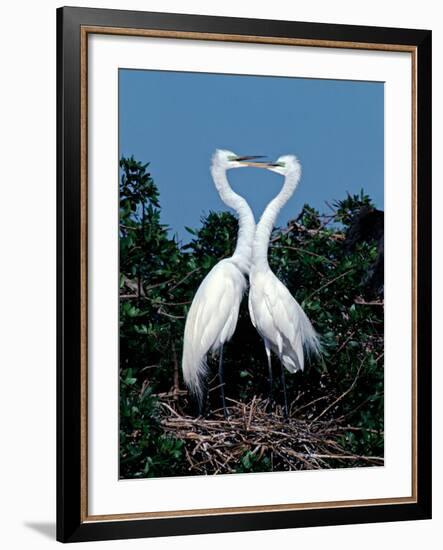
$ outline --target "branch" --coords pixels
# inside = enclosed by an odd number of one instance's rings
[[[321,231],[322,231],[326,224],[322,225],[317,229],[308,229],[303,226],[295,221],[293,221],[283,230],[280,231],[280,233],[270,240],[271,244],[280,240],[282,236],[286,235],[295,229],[299,231],[307,234],[311,236],[315,236]],[[329,238],[333,240],[345,240],[345,235],[341,233],[334,233],[330,235],[329,234]]]
[[[192,270],[188,273],[180,280],[173,286],[168,290],[171,291],[178,287],[194,273],[202,269],[201,267],[198,267]]]
[[[309,299],[316,294],[325,288],[329,286],[335,282],[353,271],[356,268],[352,268],[350,269],[331,280],[326,283],[320,287],[308,296],[306,299]]]
[[[277,248],[293,250],[304,253],[318,258],[335,266],[337,266],[337,262],[336,262],[314,252],[303,249],[303,248],[286,245],[281,245],[277,246],[272,246],[272,248],[279,249]]]
[[[157,311],[158,314],[165,316],[172,319],[183,319],[186,317],[184,316],[179,316],[170,314],[166,312],[160,307]]]
[[[366,301],[362,298],[359,297],[355,299],[354,303],[359,305],[376,306],[384,306],[384,300]]]
[[[329,410],[345,397],[348,394],[352,391],[355,386],[361,370],[364,364],[365,359],[363,359],[360,364],[357,371],[356,375],[352,383],[346,391],[344,392],[336,399],[329,405],[316,417],[311,421],[310,425],[311,425],[317,421]]]

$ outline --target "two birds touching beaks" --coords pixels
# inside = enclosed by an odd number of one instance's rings
[[[200,415],[204,412],[206,398],[208,373],[207,358],[208,352],[219,356],[219,377],[221,401],[225,417],[228,415],[225,400],[223,366],[223,347],[232,337],[236,328],[240,304],[249,282],[249,310],[251,321],[263,340],[267,357],[270,389],[272,394],[272,378],[271,351],[280,359],[281,377],[284,399],[284,416],[288,418],[288,406],[285,381],[285,369],[292,373],[304,370],[304,354],[318,354],[320,350],[319,338],[306,314],[285,286],[271,270],[268,261],[268,247],[274,224],[281,209],[295,191],[301,176],[301,165],[294,155],[281,156],[273,163],[257,161],[258,156],[239,156],[230,151],[217,149],[212,159],[211,173],[216,188],[223,202],[238,214],[239,226],[236,247],[232,256],[222,260],[213,267],[202,281],[194,297],[186,319],[183,344],[182,369],[185,383],[198,402]],[[227,178],[227,170],[242,167],[257,167],[271,170],[284,176],[284,183],[279,193],[268,203],[257,225],[252,211],[247,201],[232,189]]]

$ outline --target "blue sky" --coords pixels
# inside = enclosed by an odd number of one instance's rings
[[[213,185],[209,171],[211,155],[216,148],[229,149],[240,155],[262,154],[274,159],[283,154],[296,154],[303,166],[303,175],[298,189],[279,215],[277,225],[283,225],[298,214],[303,204],[308,203],[323,212],[328,212],[324,202],[344,198],[347,192],[357,193],[362,187],[383,210],[384,138],[384,87],[382,83],[254,76],[119,69],[119,155],[133,156],[138,160],[151,163],[149,169],[159,189],[162,208],[162,220],[184,243],[191,238],[183,226],[200,227],[200,217],[211,210],[228,209],[221,201]],[[233,188],[247,199],[258,219],[266,205],[279,190],[283,181],[281,176],[264,170],[243,168],[229,171],[228,176]]]

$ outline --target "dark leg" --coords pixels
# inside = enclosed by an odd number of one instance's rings
[[[197,408],[198,416],[205,417],[208,399],[208,386],[206,381],[205,380],[201,398],[197,400]]]
[[[288,417],[288,406],[286,389],[285,378],[285,368],[282,362],[280,362],[281,368],[281,381],[283,390],[284,400],[284,417],[287,421]]]
[[[227,418],[228,416],[228,412],[226,406],[225,398],[224,385],[223,361],[223,348],[222,346],[220,350],[219,363],[219,369],[218,373],[219,377],[220,391],[221,401],[223,409],[224,417]]]
[[[273,376],[272,372],[271,355],[270,349],[268,348],[266,344],[265,343],[265,348],[267,357],[268,365],[268,370],[269,390],[269,400],[271,404],[273,401]]]

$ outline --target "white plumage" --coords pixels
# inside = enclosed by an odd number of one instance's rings
[[[279,358],[289,372],[293,373],[304,369],[304,349],[310,353],[317,353],[319,349],[318,338],[306,314],[281,281],[275,275],[270,269],[263,272],[257,271],[251,278],[251,286],[249,294],[249,309],[252,322],[264,341],[266,350],[272,350]]]
[[[245,276],[229,258],[218,263],[206,276],[200,285],[193,299],[186,321],[184,337],[183,359],[182,363],[184,380],[187,385],[200,400],[202,396],[202,382],[207,376],[207,364],[206,357],[209,352],[215,353],[233,336],[237,323],[239,308],[246,286]]]
[[[289,372],[294,373],[304,369],[304,352],[313,353],[318,353],[320,349],[319,339],[312,325],[304,311],[285,286],[275,275],[271,270],[268,261],[268,246],[273,227],[279,212],[295,191],[301,176],[301,166],[295,156],[287,155],[278,159],[269,169],[285,176],[285,182],[280,192],[267,206],[257,226],[253,243],[252,266],[250,272],[249,311],[252,322],[264,341],[268,362],[270,384],[272,388],[271,350],[279,357],[281,363]],[[281,373],[285,402],[285,415],[288,411],[283,367]]]
[[[235,252],[232,257],[222,260],[206,275],[195,294],[186,320],[183,345],[182,367],[185,383],[197,398],[201,407],[205,380],[207,376],[207,355],[220,353],[219,374],[222,403],[226,415],[222,361],[223,346],[233,336],[237,323],[240,304],[247,285],[245,275],[249,275],[250,286],[249,299],[249,311],[252,322],[264,341],[268,362],[270,383],[272,387],[271,350],[279,357],[282,367],[281,372],[285,401],[285,415],[288,411],[284,378],[284,368],[293,373],[304,369],[304,353],[318,353],[320,349],[319,339],[306,314],[284,285],[270,269],[267,258],[269,242],[273,227],[279,212],[295,191],[301,176],[301,167],[296,157],[289,155],[281,157],[274,164],[262,164],[248,161],[253,157],[240,157],[229,151],[217,150],[212,159],[211,171],[215,185],[224,203],[235,210],[239,218],[239,230]],[[257,166],[271,170],[285,176],[285,181],[280,193],[268,204],[256,228],[253,214],[245,199],[232,190],[226,176],[226,170],[245,166]]]
[[[202,411],[204,384],[207,373],[207,354],[222,352],[223,345],[230,340],[235,330],[238,318],[239,307],[247,284],[245,277],[249,272],[252,254],[252,246],[255,230],[255,221],[252,211],[244,198],[233,191],[226,177],[227,169],[248,166],[263,166],[249,160],[257,157],[241,157],[229,151],[217,150],[212,159],[211,172],[216,187],[224,203],[236,211],[239,218],[239,229],[236,247],[232,257],[222,260],[206,275],[195,294],[186,320],[183,345],[182,368],[185,383],[198,400]],[[225,415],[226,411],[224,399],[222,357],[220,357],[219,369],[220,391]]]

